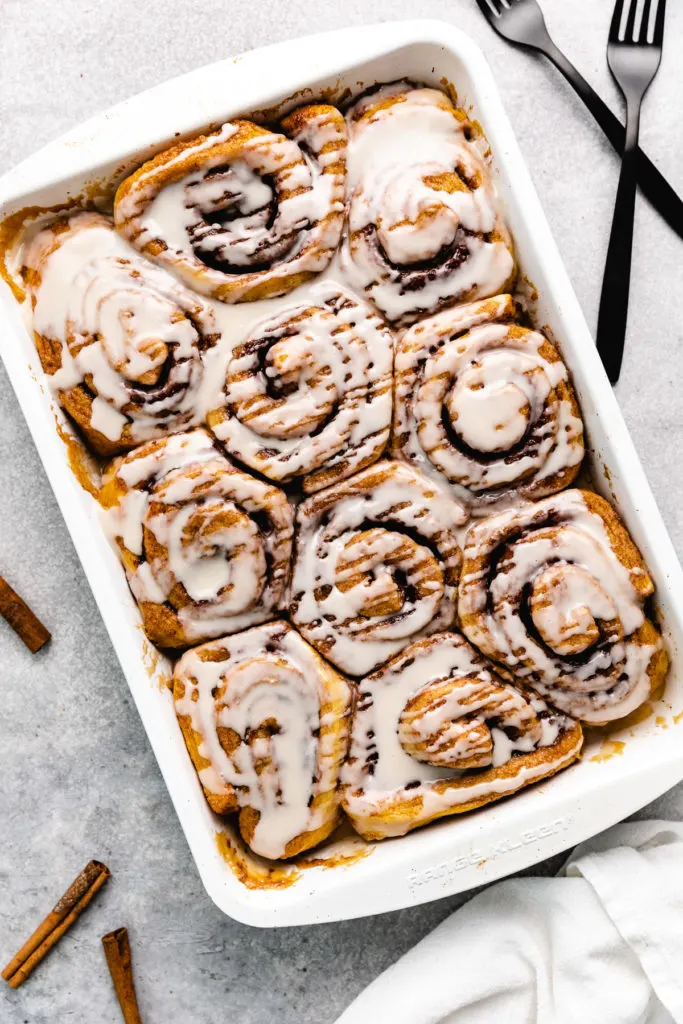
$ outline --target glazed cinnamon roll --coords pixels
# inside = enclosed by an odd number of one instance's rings
[[[227,302],[263,299],[288,292],[326,268],[339,242],[344,216],[347,135],[343,116],[332,106],[320,104],[298,108],[283,119],[280,134],[244,120],[229,121],[216,131],[178,144],[147,162],[120,185],[114,202],[117,228],[142,252],[171,269],[199,292]]]
[[[233,633],[276,616],[283,600],[289,572],[293,519],[291,508],[283,492],[236,469],[214,446],[208,433],[200,429],[143,445],[115,461],[105,470],[100,495],[106,529],[117,546],[149,640],[163,647],[181,647],[226,633]]]
[[[468,811],[515,792],[529,784],[552,775],[576,759],[582,747],[581,726],[547,706],[539,697],[523,693],[500,680],[489,663],[458,633],[442,633],[415,642],[379,670],[361,681],[353,723],[349,756],[342,771],[342,803],[356,830],[368,840],[398,836],[443,816]]]
[[[410,467],[396,462],[382,462],[300,504],[297,515],[297,540],[292,582],[291,617],[305,637],[331,662],[349,674],[364,675],[395,654],[414,639],[448,627],[453,622],[461,554],[455,531],[467,518],[459,504]]]
[[[509,289],[516,272],[511,239],[499,208],[499,201],[485,161],[473,141],[474,128],[463,112],[455,109],[446,95],[438,90],[415,87],[400,81],[363,96],[347,113],[350,137],[349,168],[350,203],[347,234],[344,244],[344,265],[356,286],[364,290],[390,322],[407,323],[449,305],[492,295]]]
[[[208,413],[208,424],[231,455],[274,481],[288,481],[301,476],[303,491],[310,493],[334,483],[377,460],[388,440],[391,420],[393,340],[380,318],[361,302],[332,283],[313,284],[307,302],[284,310],[259,323],[233,350],[224,385],[224,405]]]
[[[519,325],[520,311],[510,295],[503,295],[446,310],[405,330],[396,346],[392,453],[444,484],[475,513],[489,511],[491,507],[520,497],[534,500],[563,489],[576,478],[584,453],[583,427],[576,399],[566,368],[554,346],[542,334]]]
[[[350,683],[328,665],[285,621],[276,621],[233,636],[207,643],[185,653],[176,666],[173,683],[176,710],[186,743],[211,809],[221,814],[239,811],[239,828],[253,852],[272,859],[291,857],[320,843],[332,832],[339,820],[338,778],[341,764],[347,751],[352,693]]]
[[[111,219],[94,212],[78,212],[56,219],[27,242],[22,253],[23,271],[32,303],[35,340],[41,362],[60,403],[97,454],[111,455],[200,422],[197,401],[206,370],[206,357],[219,337],[211,309],[161,268],[151,265],[115,234]]]
[[[472,526],[466,537],[459,600],[459,613],[464,633],[482,652],[508,668],[511,677],[524,681],[566,713],[586,722],[600,724],[625,716],[641,704],[664,680],[669,662],[660,633],[644,613],[643,604],[654,588],[640,555],[616,513],[606,501],[592,492],[570,490],[525,508],[497,513]]]

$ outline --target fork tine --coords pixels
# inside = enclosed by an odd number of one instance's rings
[[[483,15],[490,20],[501,15],[495,0],[476,0],[478,6]]]
[[[630,0],[630,7],[627,18],[624,34],[624,42],[636,42],[635,33],[635,22],[638,5],[637,0]]]
[[[618,42],[620,37],[620,29],[625,2],[630,2],[630,0],[618,0],[615,4],[614,10],[609,32],[609,38],[610,42]]]
[[[645,0],[641,18],[639,34],[639,40],[641,44],[647,44],[649,41],[649,29],[652,0]]]
[[[660,47],[663,45],[664,21],[665,14],[666,0],[659,0],[659,5],[657,9],[654,29],[653,40],[653,45]]]

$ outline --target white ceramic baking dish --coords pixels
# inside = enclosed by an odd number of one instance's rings
[[[632,813],[683,778],[683,575],[553,240],[485,59],[469,38],[445,22],[413,21],[344,30],[271,46],[191,72],[117,106],[53,142],[0,180],[0,217],[28,205],[50,205],[82,192],[94,180],[111,178],[167,145],[174,137],[274,104],[302,89],[314,96],[331,87],[338,92],[404,76],[437,84],[445,78],[456,87],[459,101],[481,122],[493,152],[494,168],[523,271],[539,290],[538,323],[549,326],[570,367],[581,402],[596,482],[618,505],[649,566],[657,587],[656,603],[670,646],[672,667],[664,699],[647,706],[639,721],[609,736],[589,739],[583,760],[564,773],[509,800],[371,848],[369,855],[333,869],[309,868],[283,889],[253,889],[243,885],[219,852],[215,834],[226,826],[210,813],[185,750],[169,694],[158,679],[170,667],[160,660],[150,673],[150,647],[141,633],[138,613],[119,564],[101,531],[93,499],[81,489],[69,468],[66,449],[55,429],[55,411],[31,338],[9,289],[2,285],[4,320],[1,342],[3,359],[124,671],[206,889],[217,905],[233,918],[257,926],[297,925],[368,915],[421,903],[490,882],[567,848]]]

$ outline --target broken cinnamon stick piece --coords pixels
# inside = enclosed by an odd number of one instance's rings
[[[30,650],[35,653],[43,647],[51,638],[51,634],[43,625],[30,608],[5,580],[0,575],[0,613],[15,631]]]
[[[2,971],[2,976],[14,990],[18,988],[86,908],[96,894],[110,876],[110,872],[106,865],[96,861],[91,861],[74,881],[30,938]]]
[[[131,953],[127,930],[124,926],[105,935],[102,939],[105,955],[125,1024],[142,1024],[136,997],[132,968]]]

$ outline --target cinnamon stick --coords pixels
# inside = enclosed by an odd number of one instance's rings
[[[14,990],[18,988],[86,908],[96,894],[110,876],[110,872],[106,865],[96,861],[91,861],[74,881],[30,938],[2,971],[2,976]]]
[[[43,625],[30,608],[5,580],[0,575],[0,613],[19,636],[32,653],[37,653],[51,638],[51,634]]]
[[[102,939],[105,955],[125,1024],[142,1024],[137,1001],[133,977],[130,946],[126,927],[122,927],[105,935]]]

